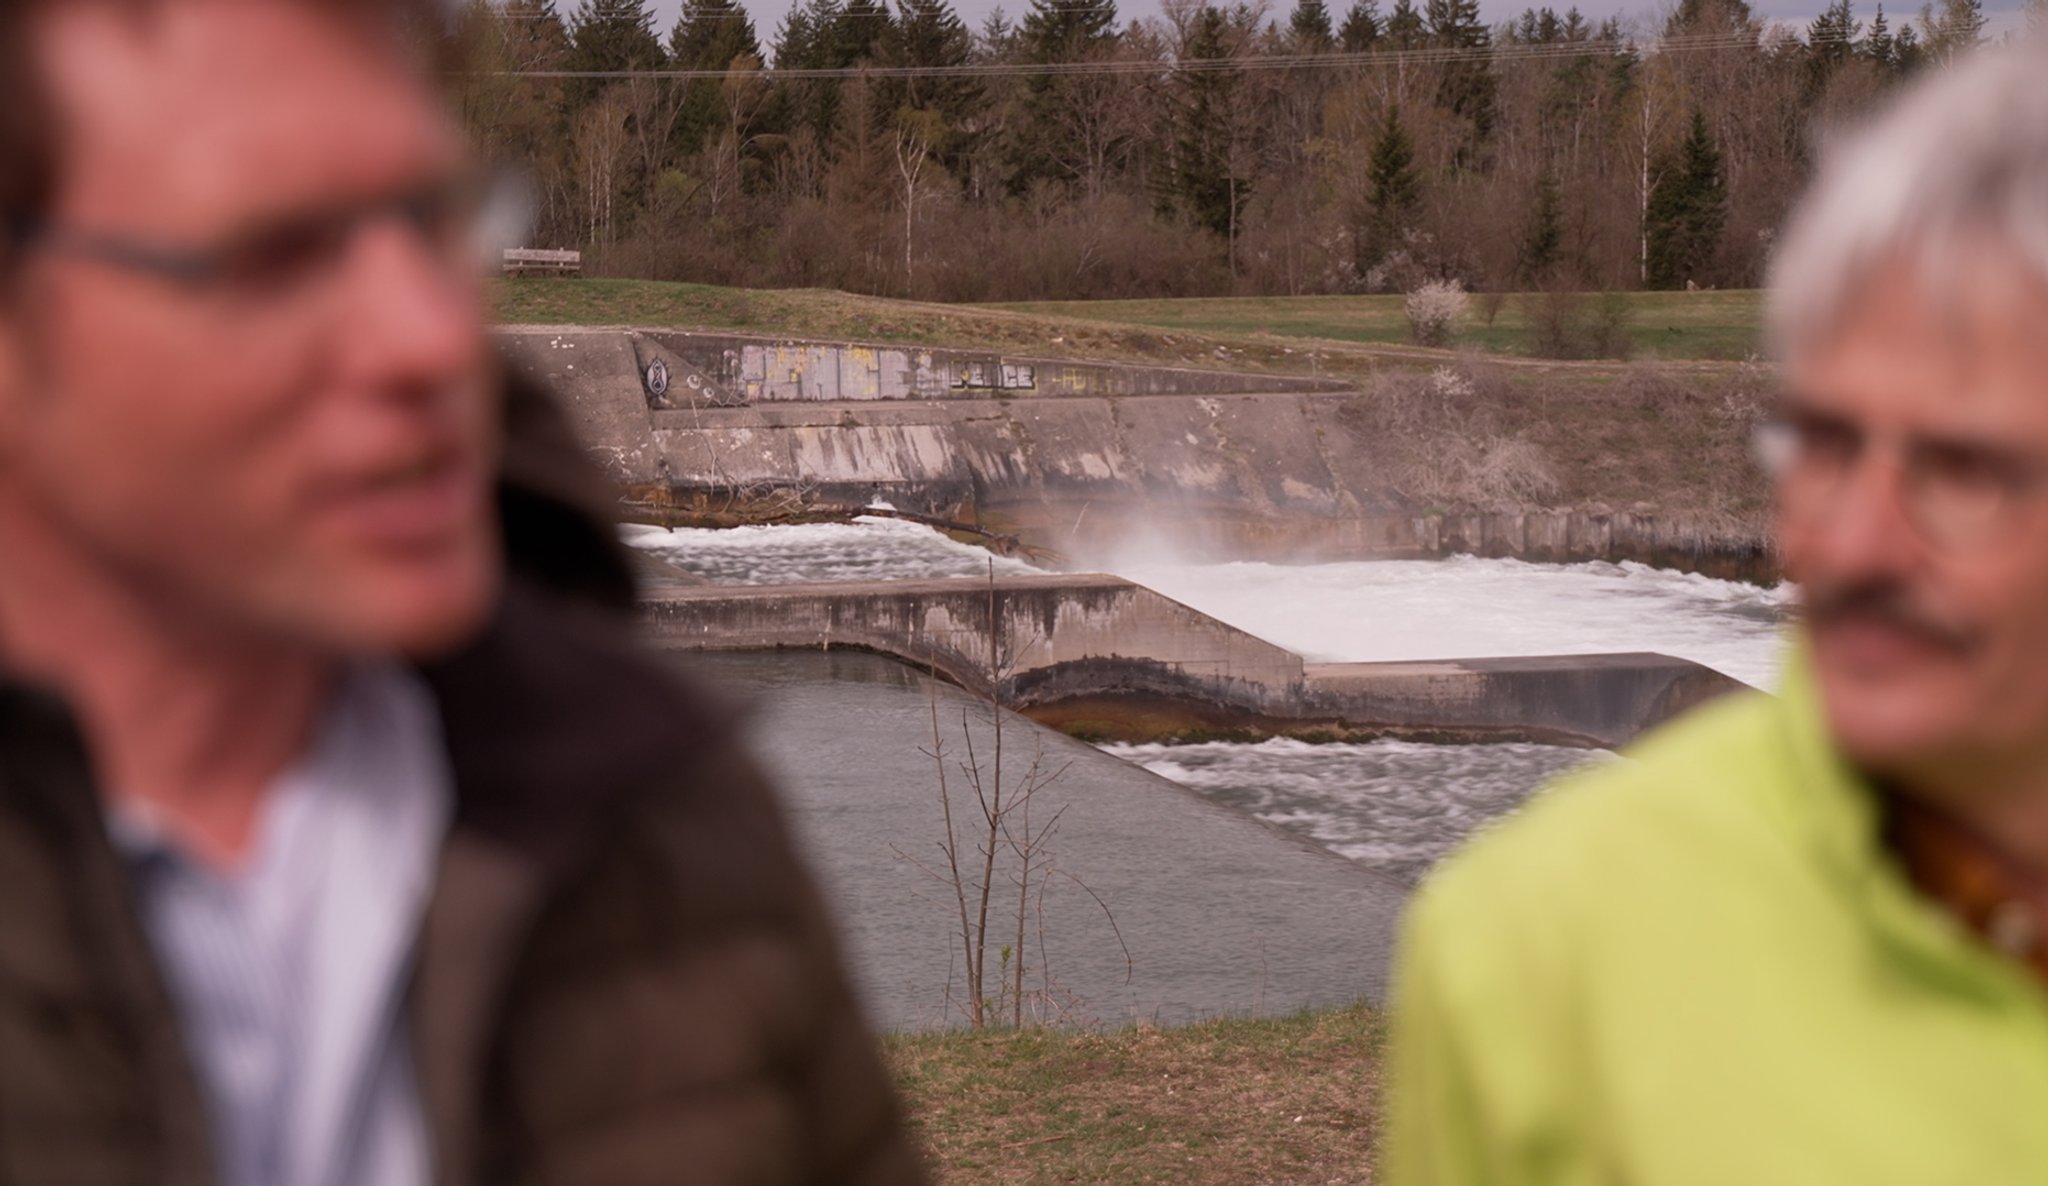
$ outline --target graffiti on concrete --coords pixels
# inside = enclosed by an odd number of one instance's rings
[[[953,377],[951,386],[955,389],[984,388],[1002,390],[1027,390],[1036,388],[1035,368],[1031,365],[1008,363],[973,361],[963,361],[952,364]]]
[[[651,407],[707,406],[728,407],[774,403],[816,403],[1033,397],[1086,398],[1119,395],[1262,393],[1335,390],[1335,385],[1292,377],[1243,375],[1162,367],[1008,357],[988,352],[941,348],[759,339],[675,331],[640,331],[630,336],[644,369],[656,357],[665,361],[671,378],[664,396],[645,383]]]

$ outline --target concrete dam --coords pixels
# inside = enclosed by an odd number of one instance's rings
[[[1168,531],[1183,552],[1304,558],[1419,557],[1469,550],[1551,561],[1636,554],[1655,524],[1607,515],[1420,516],[1404,513],[1376,489],[1358,453],[1343,446],[1335,409],[1358,392],[1314,380],[987,355],[964,351],[785,341],[665,331],[532,329],[502,333],[510,363],[563,394],[585,441],[624,489],[635,518],[701,526],[852,516],[878,504],[930,521],[1003,534],[1022,546],[1083,555],[1138,527]],[[1319,665],[1128,581],[1094,574],[784,586],[705,586],[642,556],[645,627],[658,645],[677,650],[852,648],[886,654],[1080,737],[1140,741],[1201,737],[1402,738],[1450,742],[1518,740],[1613,748],[1688,707],[1743,685],[1695,663],[1649,654]]]
[[[562,392],[589,444],[648,521],[704,526],[845,517],[877,503],[1084,563],[1135,536],[1163,537],[1184,557],[1317,561],[1478,554],[1549,562],[1632,559],[1708,571],[1726,559],[1700,554],[1652,517],[1581,509],[1464,515],[1407,506],[1389,487],[1343,410],[1363,396],[1348,385],[1307,378],[1063,360],[949,349],[776,339],[662,330],[509,327],[498,335],[510,365]]]
[[[643,607],[643,623],[656,646],[688,651],[857,648],[889,655],[1068,733],[1098,740],[1149,741],[1203,737],[1294,737],[1319,741],[1393,736],[1439,742],[1518,741],[1614,748],[1691,706],[1744,685],[1699,664],[1650,653],[1412,662],[1314,664],[1129,581],[1103,575],[1048,575],[783,586],[664,586],[653,588]]]
[[[818,576],[928,571],[892,549],[827,563],[777,552],[788,535],[839,541],[865,530],[830,529],[701,537],[633,548],[647,641],[691,657],[738,702],[756,700],[754,742],[784,789],[846,928],[847,946],[876,1016],[893,1029],[945,1024],[956,975],[950,909],[904,852],[925,850],[935,832],[934,765],[994,758],[988,700],[1083,741],[1312,741],[1525,742],[1613,749],[1697,703],[1743,687],[1714,669],[1653,653],[1323,664],[1120,577],[1070,573],[824,582]],[[510,363],[564,394],[576,427],[625,492],[631,520],[703,527],[850,517],[887,502],[895,512],[1005,536],[1082,561],[1131,530],[1156,531],[1185,555],[1351,559],[1477,551],[1553,560],[1638,555],[1656,525],[1614,515],[1464,517],[1415,514],[1384,492],[1340,414],[1360,394],[1325,383],[945,351],[662,332],[548,329],[505,334]],[[1501,784],[1559,756],[1527,746],[1194,746],[1169,751],[1276,751],[1359,780],[1353,818],[1372,851],[1280,821],[1322,785],[1295,776],[1295,799],[1261,807],[1169,778],[1140,757],[1030,730],[1007,750],[1013,786],[1039,763],[1077,777],[1050,785],[1042,807],[1069,824],[1058,840],[1061,864],[1087,890],[1039,895],[1040,934],[1054,933],[1060,989],[1092,1019],[1166,1022],[1383,999],[1396,920],[1418,867],[1503,805]],[[715,584],[665,563],[664,555],[729,580],[810,581],[775,585]],[[1395,608],[1362,599],[1359,610],[1392,632]],[[728,545],[750,560],[729,565],[712,555]],[[1318,810],[1346,814],[1333,795]]]

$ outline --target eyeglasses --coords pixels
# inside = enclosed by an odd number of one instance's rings
[[[504,210],[519,205],[521,188],[510,182],[465,173],[378,198],[276,219],[208,246],[185,247],[149,242],[113,233],[47,224],[18,228],[14,237],[23,251],[69,256],[150,276],[195,295],[225,300],[238,307],[254,307],[293,297],[337,270],[364,225],[392,219],[409,229],[431,250],[454,265],[468,262],[472,252],[482,255],[481,229],[505,223]]]
[[[1857,467],[1876,455],[1894,454],[1901,477],[1900,496],[1908,520],[1928,543],[1948,551],[1983,547],[1998,538],[2035,505],[2048,482],[2048,464],[1982,444],[1910,437],[1895,441],[1878,440],[1847,419],[1807,410],[1792,410],[1759,426],[1756,435],[1757,456],[1776,482],[1788,515],[1812,515],[1832,510]]]

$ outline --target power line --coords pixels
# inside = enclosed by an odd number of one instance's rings
[[[766,67],[756,70],[710,69],[647,69],[607,71],[515,70],[472,72],[483,76],[555,79],[627,80],[631,79],[708,80],[761,78],[790,79],[1009,77],[1094,75],[1119,76],[1175,73],[1223,73],[1286,70],[1362,68],[1390,69],[1469,62],[1506,63],[1558,61],[1589,57],[1686,55],[1758,47],[1765,38],[1743,34],[1668,35],[1639,47],[1633,40],[1550,43],[1509,43],[1479,47],[1426,47],[1396,50],[1178,59],[1112,59],[1072,62],[1028,63],[1007,62],[917,66],[876,64],[841,67]],[[1849,43],[1852,39],[1839,33],[1812,38],[1807,44]]]

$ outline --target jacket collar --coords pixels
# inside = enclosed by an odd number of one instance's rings
[[[1854,883],[1868,878],[1880,863],[1879,802],[1875,787],[1840,753],[1829,734],[1809,651],[1802,635],[1785,670],[1779,694],[1780,733],[1797,774],[1795,794],[1788,803],[1802,832],[1810,837],[1832,869]]]
[[[1842,755],[1829,734],[1810,653],[1803,637],[1788,667],[1779,698],[1780,737],[1793,775],[1782,799],[1797,828],[1869,928],[1878,944],[1923,978],[1961,994],[1989,1000],[2010,1000],[2016,995],[2037,1005],[2042,1002],[2041,989],[2025,968],[1992,949],[1914,885],[1884,836],[1884,793]]]

